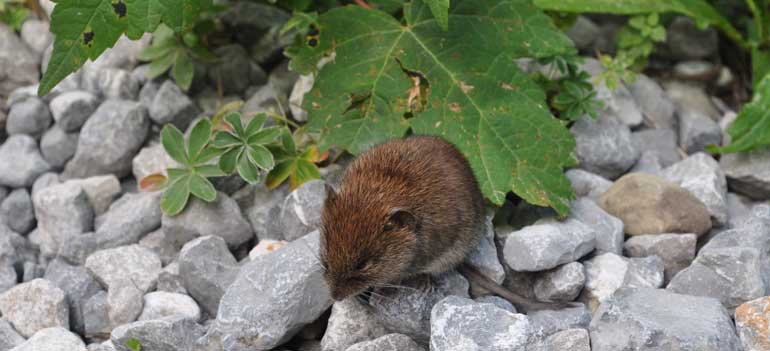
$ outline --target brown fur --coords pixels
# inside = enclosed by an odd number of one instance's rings
[[[368,288],[393,283],[420,274],[438,274],[452,269],[461,263],[483,234],[484,214],[484,200],[467,160],[453,145],[438,137],[416,136],[379,145],[359,156],[347,169],[339,192],[328,189],[322,219],[321,261],[325,269],[325,277],[334,299],[339,300],[356,295]]]

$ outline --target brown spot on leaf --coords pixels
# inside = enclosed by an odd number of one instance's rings
[[[94,31],[83,32],[83,44],[87,46],[90,46],[93,40],[95,35],[93,32]]]
[[[125,4],[121,1],[119,0],[117,3],[113,3],[112,5],[115,13],[117,14],[119,18],[122,18],[126,16],[127,12],[127,8]]]
[[[459,104],[455,102],[448,104],[448,108],[453,112],[458,113],[462,112],[462,110]]]
[[[501,86],[502,88],[506,90],[510,90],[515,91],[519,90],[519,87],[517,86],[513,86],[507,83],[503,82],[502,81]]]
[[[309,38],[308,42],[308,46],[312,47],[316,47],[318,44],[318,39],[316,38]]]
[[[314,109],[320,109],[320,105],[316,102],[312,102],[311,105]]]
[[[462,81],[459,81],[459,84],[462,91],[466,94],[467,94],[472,90],[474,89],[474,86],[469,85]]]

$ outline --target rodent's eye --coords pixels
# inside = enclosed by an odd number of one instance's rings
[[[358,271],[365,270],[363,269],[367,268],[369,261],[365,259],[359,259],[356,263],[355,269]]]

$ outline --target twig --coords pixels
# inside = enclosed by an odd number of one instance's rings
[[[362,7],[366,9],[371,9],[371,6],[364,0],[354,0],[356,4],[357,4]]]

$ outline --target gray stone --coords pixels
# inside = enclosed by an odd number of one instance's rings
[[[28,47],[38,54],[42,54],[45,50],[52,42],[53,37],[50,31],[50,27],[49,22],[37,19],[26,19],[22,25],[20,32],[21,39],[26,43]]]
[[[294,119],[300,122],[307,122],[307,111],[303,110],[302,104],[305,94],[311,90],[314,83],[314,75],[301,75],[293,87],[288,101],[290,110]]]
[[[177,167],[178,163],[171,158],[160,143],[152,142],[147,146],[143,147],[136,156],[132,159],[132,172],[135,179],[140,180],[149,175],[155,173],[165,172],[169,168]]]
[[[631,93],[644,115],[645,120],[645,124],[656,130],[668,130],[672,131],[676,128],[677,124],[675,117],[675,105],[658,83],[647,76],[640,73],[629,87]],[[655,145],[645,144],[644,149],[651,147],[655,149],[659,147],[669,145]]]
[[[53,327],[62,327],[69,330],[69,324],[68,308],[63,291],[46,280],[42,279],[36,279],[29,282],[20,284],[0,295],[0,311],[5,319],[7,319],[22,336],[29,338],[42,329]]]
[[[265,112],[271,112],[281,114],[288,106],[286,95],[278,90],[270,83],[268,83],[256,90],[240,109],[243,114],[248,116]]]
[[[131,74],[134,79],[142,86],[143,86],[151,80],[148,75],[150,68],[150,64],[149,63],[145,64],[141,64],[137,66],[132,70]]]
[[[531,331],[529,319],[525,315],[511,313],[490,304],[478,304],[471,300],[455,296],[450,296],[436,303],[431,314],[431,331],[430,346],[431,350],[440,350],[449,351],[454,350],[463,351],[526,350]]]
[[[112,173],[118,177],[122,177],[129,174],[131,169],[131,160],[144,142],[149,130],[149,123],[146,109],[136,102],[121,100],[106,100],[86,122],[81,132],[75,157],[67,165],[63,175],[67,178],[82,178],[96,175]]]
[[[718,49],[718,37],[717,32],[714,28],[710,28],[703,30],[699,29],[695,22],[690,18],[683,16],[679,16],[668,26],[667,31],[666,47],[673,58],[680,60],[691,60],[708,58],[715,54]]]
[[[319,245],[319,233],[314,233],[297,240],[281,250],[268,255],[263,255],[243,266],[238,276],[222,298],[213,331],[220,336],[226,351],[241,350],[245,348],[260,349],[270,349],[285,342],[300,330],[303,326],[313,322],[331,305],[331,298],[318,265],[317,252]]]
[[[139,53],[149,46],[152,36],[148,33],[138,40],[132,40],[125,36],[121,36],[117,41],[113,47],[106,50],[95,61],[86,63],[86,65],[95,68],[121,68],[129,70],[133,69],[138,63],[138,59]]]
[[[126,342],[132,339],[139,341],[142,346],[142,350],[146,350],[183,351],[192,350],[196,340],[205,333],[205,329],[194,321],[187,318],[169,318],[165,319],[145,320],[121,326],[112,331],[111,339],[116,351],[132,351],[126,346]]]
[[[15,329],[11,326],[9,322],[4,319],[0,319],[0,350],[7,351],[25,342],[25,338],[18,334]]]
[[[678,112],[689,111],[695,114],[706,116],[717,122],[722,115],[716,107],[702,86],[691,84],[675,80],[664,82],[664,87],[668,95],[675,103]]]
[[[345,351],[422,351],[426,350],[407,336],[402,334],[388,334],[373,340],[358,343],[346,349]]]
[[[32,196],[40,234],[46,242],[46,246],[41,248],[42,253],[49,256],[57,253],[61,245],[69,241],[72,237],[91,230],[94,216],[93,209],[86,193],[80,185],[72,183],[63,183],[49,186],[39,191]]]
[[[626,255],[630,257],[641,257],[656,256],[662,259],[664,266],[665,282],[669,281],[680,271],[690,265],[695,256],[697,237],[695,234],[660,234],[656,235],[642,235],[629,238],[624,245]]]
[[[487,303],[495,305],[499,308],[503,309],[512,313],[517,313],[515,306],[508,301],[500,297],[493,295],[486,295],[473,299],[479,303]]]
[[[166,265],[175,260],[178,255],[178,250],[172,241],[168,240],[162,229],[158,229],[144,236],[139,242],[139,244],[151,250],[157,254],[161,260],[162,264]]]
[[[738,307],[735,312],[735,320],[736,328],[744,350],[749,351],[756,351],[767,350],[770,346],[770,335],[767,326],[770,321],[770,297],[763,297],[758,299],[747,302]]]
[[[733,310],[743,303],[764,296],[770,279],[770,259],[768,255],[770,251],[770,238],[767,234],[767,227],[750,226],[745,228],[733,229],[721,232],[710,240],[700,251],[691,265],[678,273],[671,281],[667,289],[677,293],[699,296],[705,296],[717,299],[729,310]]]
[[[216,49],[214,53],[219,57],[227,57],[228,60],[215,65],[209,69],[208,74],[209,83],[213,86],[222,86],[222,92],[226,95],[243,93],[251,83],[252,68],[252,63],[245,49],[239,45],[228,45]]]
[[[721,157],[720,161],[720,165],[726,176],[729,185],[732,190],[755,200],[765,200],[770,199],[770,148],[761,148],[756,150],[746,152],[726,154]]]
[[[95,343],[87,345],[87,351],[115,351],[115,349],[111,341],[107,341],[107,342],[100,344]]]
[[[283,240],[283,235],[278,219],[280,215],[282,205],[288,192],[288,186],[280,186],[272,191],[262,184],[245,187],[233,195],[233,199],[237,202],[243,213],[251,225],[252,229],[259,240]]]
[[[596,99],[604,105],[600,112],[600,120],[605,120],[609,122],[618,122],[623,125],[630,127],[635,127],[639,125],[643,122],[643,116],[632,94],[624,84],[620,84],[614,89],[609,89],[606,84],[605,80],[597,77],[606,70],[596,59],[591,58],[587,58],[581,66],[582,69],[591,75],[594,83],[594,90],[596,93]]]
[[[0,266],[0,293],[7,291],[14,287],[17,283],[18,277],[15,268],[9,263],[2,263]]]
[[[235,259],[228,250],[226,244],[222,238],[217,236],[205,236],[189,242],[181,250],[179,256],[179,273],[186,289],[189,293],[209,315],[215,316],[219,308],[220,301],[228,288],[236,278],[239,268]]]
[[[509,235],[505,243],[503,254],[505,261],[509,267],[516,271],[525,271],[529,272],[547,270],[562,264],[575,261],[592,251],[595,246],[596,233],[593,229],[574,219],[569,219],[563,222],[552,221],[526,227]]]
[[[629,170],[629,173],[645,173],[655,175],[659,175],[662,171],[663,168],[658,154],[654,152],[645,150],[642,153],[639,159],[635,165]]]
[[[23,269],[22,282],[28,282],[38,278],[43,278],[43,276],[45,271],[44,267],[41,266],[36,263],[31,262],[27,261],[23,263]]]
[[[120,182],[116,176],[111,175],[96,176],[88,178],[68,180],[64,184],[76,184],[82,187],[94,209],[95,216],[102,215],[109,209],[114,200],[122,191]],[[97,224],[101,221],[97,219]]]
[[[92,65],[85,65],[83,69],[81,82],[84,89],[100,96],[106,99],[116,99],[135,100],[138,96],[140,86],[138,81],[132,76],[130,71],[118,68],[97,68]]]
[[[605,211],[623,221],[625,232],[630,235],[636,235],[670,233],[693,233],[701,235],[707,232],[712,226],[709,211],[703,203],[688,191],[676,184],[667,181],[659,177],[642,173],[632,173],[624,176],[614,183],[612,187],[601,196],[598,203]]]
[[[569,329],[557,333],[548,337],[545,341],[545,350],[554,350],[587,351],[591,351],[589,334],[587,330],[583,329]]]
[[[80,266],[74,266],[67,264],[60,260],[54,260],[46,267],[44,278],[60,288],[65,293],[67,302],[69,307],[69,317],[71,329],[75,332],[81,334],[85,333],[85,325],[84,312],[88,299],[99,292],[102,289],[84,267]]]
[[[136,321],[143,308],[143,297],[144,291],[140,290],[132,280],[124,278],[119,278],[114,280],[108,290],[107,300],[108,308],[108,318],[111,326],[117,326],[127,324]]]
[[[154,99],[158,92],[162,83],[159,79],[149,81],[144,85],[140,91],[139,96],[139,100],[143,105],[149,109],[153,103]]]
[[[596,204],[593,200],[586,198],[580,198],[572,202],[571,207],[571,216],[581,222],[594,229],[596,233],[595,252],[597,254],[608,252],[614,253],[620,255],[622,252],[624,236],[624,229],[623,222],[619,219],[609,214]]]
[[[485,225],[485,234],[478,244],[467,256],[467,261],[479,270],[483,274],[500,285],[505,279],[505,270],[498,257],[498,251],[494,239],[494,227],[492,222],[493,216],[492,212],[487,214]],[[487,293],[485,289],[472,284],[472,292],[477,296]]]
[[[38,192],[43,189],[52,185],[61,183],[59,180],[59,174],[52,172],[46,172],[38,177],[34,182],[32,186],[31,194],[33,199]]]
[[[98,281],[109,290],[114,286],[118,286],[121,280],[130,280],[140,291],[145,292],[149,291],[155,287],[158,275],[161,269],[161,264],[159,258],[151,251],[138,245],[130,245],[111,249],[100,250],[89,256],[86,261],[85,266]]]
[[[448,296],[457,296],[468,298],[469,283],[463,276],[454,272],[431,279],[429,286],[418,278],[405,281],[400,283],[400,287],[394,288],[379,288],[374,291],[369,300],[375,316],[388,331],[404,334],[409,336],[418,342],[428,344],[431,334],[431,311],[436,303]]]
[[[328,324],[321,343],[322,350],[328,351],[341,350],[347,350],[353,345],[358,343],[375,339],[388,334],[387,330],[382,326],[373,314],[372,310],[355,299],[346,299],[346,300],[335,302],[331,309],[331,313]]]
[[[12,230],[23,235],[25,235],[35,227],[35,217],[32,200],[28,191],[24,188],[13,190],[0,204],[0,219]]]
[[[567,34],[579,50],[588,50],[600,34],[600,28],[591,20],[584,16],[580,15],[576,19],[568,31]]]
[[[9,137],[0,147],[0,185],[12,188],[27,187],[31,186],[37,177],[50,170],[50,166],[43,158],[34,139],[27,135],[14,135]]]
[[[47,106],[40,98],[29,98],[12,105],[8,114],[6,125],[6,130],[9,135],[18,134],[26,134],[35,137],[40,137],[43,133],[52,123],[52,118]]]
[[[61,169],[75,154],[77,148],[79,133],[67,133],[55,125],[44,134],[41,140],[40,145],[41,152],[43,157],[48,164],[57,169]]]
[[[0,24],[0,63],[0,96],[8,96],[9,93],[18,87],[37,83],[40,75],[39,68],[39,60],[36,54],[23,43],[13,30],[4,23]]]
[[[641,350],[740,350],[740,344],[731,320],[725,309],[714,299],[675,294],[664,290],[645,288],[620,290],[596,311],[590,326],[591,342],[593,351],[625,350],[630,349]]]
[[[586,117],[574,123],[570,130],[576,141],[576,147],[575,152],[580,163],[581,168],[600,175],[610,179],[615,179],[624,173],[634,165],[639,158],[641,153],[638,147],[632,142],[630,130],[627,126],[610,121],[593,121]]]
[[[612,186],[612,182],[603,177],[581,169],[571,169],[566,172],[566,175],[570,181],[573,189],[577,197],[587,197],[596,200],[608,189]]]
[[[721,140],[722,132],[718,124],[710,118],[696,111],[679,109],[678,113],[679,119],[679,142],[682,148],[689,154],[704,151],[707,145],[721,145]]]
[[[95,95],[89,92],[77,90],[63,93],[52,99],[49,106],[52,115],[58,126],[65,131],[72,132],[80,129],[86,121],[96,110],[99,105],[99,100]]]
[[[639,148],[645,152],[649,152],[657,155],[661,165],[665,168],[681,160],[682,158],[678,150],[677,133],[670,129],[648,129],[632,133],[632,138]]]
[[[185,130],[192,120],[199,116],[200,112],[194,102],[185,94],[181,90],[174,81],[166,80],[160,87],[154,96],[151,103],[148,108],[150,118],[157,124],[161,126],[170,123],[174,125],[181,130]]]
[[[214,202],[209,203],[193,198],[182,213],[172,217],[164,214],[162,218],[162,228],[167,237],[172,240],[180,247],[189,241],[198,237],[210,235],[215,235],[224,239],[230,247],[237,247],[253,238],[253,233],[249,224],[244,218],[236,202],[225,194],[220,192]]]
[[[662,174],[662,177],[669,181],[677,184],[689,191],[705,205],[714,221],[718,225],[724,225],[728,223],[727,200],[727,183],[725,175],[717,161],[707,154],[699,152],[665,169]]]
[[[109,308],[107,300],[108,295],[106,291],[100,291],[88,299],[84,305],[83,313],[84,319],[85,336],[89,338],[105,339],[109,337],[112,327],[109,318]]]
[[[180,274],[179,263],[175,261],[164,267],[159,275],[158,280],[157,290],[173,293],[188,295],[188,292],[184,286],[184,282]]]
[[[0,202],[2,202],[6,197],[9,193],[11,191],[7,188],[0,186]]]
[[[539,301],[560,301],[564,302],[573,301],[580,293],[585,283],[585,272],[582,264],[578,262],[573,262],[558,267],[549,271],[545,272],[535,280],[534,291],[535,295]]]
[[[148,293],[144,297],[144,306],[138,320],[143,320],[160,319],[168,317],[182,317],[197,321],[201,318],[201,310],[193,299],[187,295],[166,292],[160,291]]]
[[[59,327],[51,327],[39,331],[33,335],[30,339],[11,350],[12,351],[86,351],[85,343],[77,335],[72,333],[65,328]]]
[[[556,310],[541,310],[528,312],[528,316],[530,321],[533,338],[543,339],[562,331],[576,328],[583,329],[587,329],[591,321],[591,316],[590,312],[585,305],[581,304],[575,307]]]
[[[702,80],[714,75],[719,71],[716,65],[708,61],[696,60],[684,61],[676,63],[673,69],[674,76],[683,80]]]
[[[259,256],[271,253],[280,249],[287,245],[290,242],[282,241],[278,241],[272,240],[266,239],[268,240],[263,240],[258,243],[249,253],[249,259],[253,260],[254,259]]]
[[[600,304],[608,299],[619,289],[624,287],[657,288],[661,287],[664,281],[664,268],[663,261],[655,255],[643,258],[626,258],[610,253],[605,253],[584,262],[586,278],[585,288],[578,299],[585,303],[590,311],[596,311]]]

